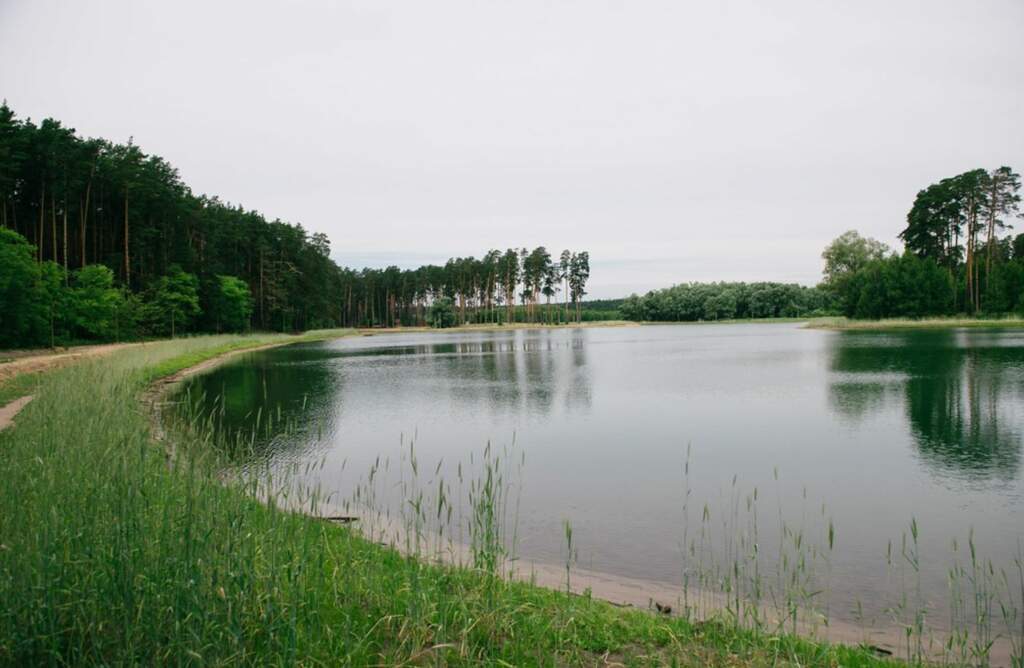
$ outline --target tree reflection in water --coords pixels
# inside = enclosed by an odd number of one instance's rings
[[[208,374],[193,377],[183,389],[195,414],[204,415],[220,434],[252,436],[248,455],[255,459],[269,456],[293,460],[315,453],[343,424],[346,411],[357,411],[366,394],[367,383],[388,387],[389,403],[399,412],[403,406],[428,396],[438,407],[450,403],[457,411],[512,416],[523,412],[544,417],[555,411],[577,412],[590,410],[592,395],[583,331],[565,337],[542,331],[528,334],[483,335],[477,340],[442,340],[411,345],[383,345],[385,341],[367,339],[342,348],[321,343],[293,345],[240,356]],[[399,372],[398,379],[387,376]]]
[[[913,439],[922,460],[937,473],[963,478],[1014,480],[1020,467],[1022,440],[1020,421],[1011,415],[1024,404],[1024,338],[977,330],[940,330],[878,333],[840,332],[830,340],[830,406],[846,418],[861,420],[889,405],[892,394],[903,394],[903,405]]]

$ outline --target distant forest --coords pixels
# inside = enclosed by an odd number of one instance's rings
[[[1012,220],[1020,215],[1020,176],[1007,166],[991,170],[975,169],[931,185],[919,192],[909,211],[905,228],[900,234],[906,249],[899,255],[880,242],[849,230],[829,244],[821,255],[825,263],[823,280],[817,287],[772,283],[699,283],[683,284],[627,298],[620,306],[622,317],[633,320],[664,321],[720,320],[738,318],[799,317],[840,313],[852,318],[870,319],[961,314],[991,316],[1015,313],[1024,315],[1024,234],[1008,235]]]
[[[146,154],[137,145],[82,138],[56,120],[19,120],[5,102],[0,108],[0,346],[23,346],[251,329],[293,331],[336,326],[389,326],[521,320],[561,322],[587,318],[581,305],[590,271],[588,253],[564,251],[554,259],[545,248],[492,250],[481,258],[465,257],[412,270],[339,268],[331,259],[328,237],[207,196],[193,194],[173,166],[159,156]]]
[[[824,280],[816,287],[774,283],[688,283],[621,300],[583,301],[590,272],[589,253],[565,251],[554,257],[544,247],[491,250],[479,258],[462,257],[412,270],[395,267],[351,269],[332,262],[328,237],[189,190],[170,163],[135,146],[81,137],[55,120],[19,120],[5,102],[0,108],[0,347],[20,347],[252,329],[294,331],[337,326],[379,327],[425,325],[444,327],[467,323],[562,322],[593,320],[681,321],[813,316],[840,313],[856,318],[913,317],[962,313],[971,315],[1024,314],[1024,235],[1007,233],[1020,213],[1020,176],[1010,168],[975,169],[928,186],[917,194],[900,237],[906,246],[902,255],[851,230],[835,240],[824,250]]]
[[[632,295],[619,306],[623,319],[642,321],[693,321],[795,317],[805,317],[830,314],[832,301],[827,291],[816,287],[767,282],[752,283],[734,282],[688,283],[649,292],[643,296]]]

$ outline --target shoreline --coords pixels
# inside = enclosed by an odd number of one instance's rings
[[[809,321],[804,328],[828,331],[856,331],[871,332],[956,329],[991,329],[995,330],[1016,329],[1024,329],[1024,317],[995,318],[991,319],[959,317],[940,317],[916,319],[899,318],[875,320],[858,320],[842,317],[813,319]]]
[[[188,378],[214,368],[241,354],[298,343],[358,336],[360,332],[349,330],[345,332],[324,332],[306,336],[284,336],[274,340],[235,341],[226,349],[213,346],[168,360],[161,365],[150,362],[142,371],[144,380],[137,398],[142,402],[151,425],[159,422],[159,416],[153,412],[160,400],[179,383]],[[574,567],[572,571],[572,593],[585,596],[587,589],[596,598],[616,607],[626,607],[641,612],[650,612],[653,619],[661,618],[650,609],[652,602],[671,603],[678,613],[677,603],[683,595],[682,585],[621,576]],[[855,648],[866,643],[899,654],[902,637],[898,628],[865,628],[836,618],[823,625],[812,620],[800,626],[796,635],[781,630],[767,631],[768,635],[784,635],[814,643],[822,643]],[[508,580],[532,585],[549,592],[565,591],[565,566],[535,561],[526,558],[519,561],[516,570]],[[690,597],[706,602],[711,601],[710,609],[712,616],[725,609],[720,595],[710,592],[697,593],[691,588]],[[166,374],[153,376],[150,372],[193,357],[197,361],[177,368]],[[1008,651],[1000,641],[990,657],[1000,665]],[[155,444],[167,447],[167,438],[161,440],[162,432],[152,431],[149,436]],[[293,511],[315,521],[323,521],[323,517],[300,511]],[[362,529],[352,532],[362,540],[369,541]],[[399,550],[400,541],[392,540],[389,547]],[[418,555],[427,564],[431,563],[430,555]],[[461,564],[454,561],[446,564],[457,567]],[[935,638],[943,637],[937,631]]]
[[[515,553],[503,563],[501,577],[505,580],[541,588],[552,592],[592,598],[622,609],[629,609],[651,614],[655,618],[665,615],[690,619],[696,624],[735,614],[731,595],[651,578],[633,577],[575,566],[571,568],[568,589],[566,578],[566,564],[537,560]],[[905,645],[905,630],[899,626],[867,627],[845,619],[826,619],[819,610],[804,608],[799,609],[796,634],[791,632],[792,618],[780,616],[778,611],[763,603],[757,606],[759,619],[773,630],[766,630],[767,635],[793,635],[807,641],[870,650],[881,657],[898,658]],[[365,540],[388,547],[403,555],[424,561],[462,569],[469,568],[473,557],[471,547],[448,538],[440,542],[435,532],[418,530],[414,532],[399,526],[393,515],[384,516],[379,511],[368,516],[346,515],[344,522]],[[941,661],[945,632],[934,632],[926,654]],[[993,645],[991,657],[999,665],[1010,657],[1010,646],[1002,639]],[[412,544],[415,540],[428,546],[425,552],[410,553],[401,546]],[[320,521],[332,521],[329,517],[313,515],[300,510],[296,512]],[[744,617],[751,615],[750,609],[744,607]],[[332,514],[340,509],[332,506]]]
[[[173,461],[176,454],[163,426],[163,408],[170,403],[166,398],[171,392],[189,378],[213,369],[240,355],[300,343],[334,340],[354,336],[360,336],[356,330],[326,330],[322,336],[316,333],[309,335],[305,334],[280,340],[269,341],[264,343],[254,342],[254,345],[231,348],[204,358],[166,374],[159,374],[147,382],[138,398],[144,409],[148,419],[154,443],[163,447],[169,463]]]
[[[657,606],[671,605],[673,617],[681,616],[687,606],[696,624],[729,613],[731,602],[724,593],[685,588],[682,584],[621,575],[573,566],[568,591],[576,596],[589,596],[619,608],[629,608],[658,617]],[[896,624],[885,626],[865,626],[854,621],[838,618],[826,619],[818,610],[802,609],[795,634],[783,628],[791,621],[779,618],[778,612],[763,606],[758,615],[776,629],[768,635],[789,634],[807,641],[867,649],[897,657],[905,644],[905,631]],[[348,512],[342,515],[342,508],[331,508],[330,516],[324,514],[333,504],[327,503],[316,515],[303,508],[284,509],[313,521],[326,521],[336,525],[329,517],[343,517],[356,536],[370,543],[375,543],[430,564],[466,569],[471,561],[470,546],[449,541],[445,547],[421,553],[406,554],[401,545],[407,544],[407,531],[398,526],[393,519]],[[173,389],[189,378],[213,369],[239,355],[304,342],[300,340],[283,340],[227,351],[152,381],[141,397],[148,409],[154,442],[164,447],[170,464],[174,458],[162,421],[162,408],[170,403],[164,400]],[[517,555],[512,569],[503,570],[502,579],[556,592],[566,592],[566,566]],[[926,654],[940,661],[948,631],[932,629]],[[1000,665],[1010,657],[1011,650],[1005,638],[1000,638],[991,649],[990,660]],[[399,328],[378,333],[415,333],[425,331],[446,331],[428,328]],[[367,336],[361,330],[348,334],[306,340],[332,340],[354,336]],[[518,329],[535,328],[524,322]],[[447,331],[464,331],[468,328],[449,328]],[[425,543],[429,546],[433,541],[427,536]]]

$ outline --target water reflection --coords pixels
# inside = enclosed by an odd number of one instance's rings
[[[909,332],[889,334],[833,333],[775,324],[641,327],[576,330],[396,334],[280,348],[247,356],[192,381],[192,392],[205,391],[204,409],[221,411],[224,427],[251,433],[255,421],[273,416],[274,428],[257,436],[258,456],[288,465],[297,459],[319,465],[298,475],[339,499],[348,499],[373,466],[382,460],[381,497],[400,494],[393,483],[413,441],[422,470],[449,480],[489,443],[499,450],[514,443],[525,459],[518,536],[522,557],[557,564],[564,556],[564,520],[571,520],[584,564],[595,570],[671,582],[680,574],[680,527],[685,525],[684,508],[709,507],[717,538],[727,539],[726,518],[741,500],[733,491],[759,489],[777,522],[819,535],[827,515],[814,510],[820,500],[839,530],[841,548],[830,556],[836,609],[852,610],[855,599],[880,616],[890,601],[886,545],[902,536],[911,517],[923,528],[921,586],[929,594],[946,591],[948,543],[973,531],[980,551],[1002,564],[1012,563],[1017,547],[1024,490],[1021,461],[1024,426],[1024,332]],[[761,535],[759,546],[768,561],[778,547],[774,529]],[[690,460],[695,475],[683,478]],[[278,430],[291,421],[292,432]]]
[[[358,433],[356,423],[365,415],[378,413],[384,405],[393,407],[395,418],[379,426],[383,430],[420,427],[418,413],[436,412],[445,406],[449,415],[474,415],[478,419],[512,418],[523,413],[545,419],[555,413],[576,413],[590,411],[592,395],[584,333],[517,332],[480,335],[480,339],[405,344],[399,337],[383,340],[372,337],[352,342],[295,345],[242,356],[213,373],[195,377],[184,387],[195,410],[210,418],[221,434],[242,435],[252,439],[254,456],[294,458],[309,454],[331,438]],[[415,424],[401,423],[405,415],[414,416]]]
[[[242,355],[219,368],[215,374],[200,375],[191,379],[181,391],[182,398],[190,404],[191,415],[213,428],[220,437],[214,440],[222,446],[239,441],[246,442],[245,454],[248,458],[259,459],[286,450],[291,458],[305,457],[319,448],[330,434],[330,418],[338,401],[342,379],[322,363],[324,355],[313,346],[295,345],[284,355],[278,350]]]
[[[964,478],[1014,480],[1020,468],[1022,437],[1020,422],[1012,415],[1024,402],[1024,350],[1018,337],[960,330],[893,333],[839,333],[829,341],[830,366],[829,403],[836,412],[849,419],[864,420],[891,405],[893,396],[901,396],[908,425],[921,460],[937,473]]]

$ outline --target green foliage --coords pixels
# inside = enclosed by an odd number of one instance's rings
[[[25,239],[11,230],[0,228],[0,346],[15,346],[34,339],[38,307],[34,299],[38,273],[38,268],[33,258],[35,250]]]
[[[54,262],[47,261],[39,264],[33,294],[36,315],[35,324],[36,333],[35,340],[44,341],[52,347],[62,340],[65,329],[65,317],[68,299],[65,283],[64,269]]]
[[[963,295],[953,307],[972,313],[980,311],[991,313],[1001,309],[1013,300],[1008,298],[1005,286],[998,286],[999,264],[1020,257],[1009,240],[999,238],[999,233],[1011,225],[1010,220],[1019,215],[1021,177],[1009,167],[1003,166],[993,170],[974,169],[931,185],[919,192],[907,217],[907,226],[899,235],[905,242],[907,251],[944,267],[957,285],[957,295]]]
[[[432,327],[437,328],[446,328],[454,326],[456,322],[456,316],[452,300],[447,297],[441,297],[433,302],[428,308],[426,319],[427,323]]]
[[[1024,261],[1024,234],[1018,234],[1012,239],[1011,248],[1012,256],[1014,260],[1020,260]]]
[[[822,258],[825,262],[824,272],[824,282],[827,287],[837,288],[843,280],[863,267],[870,262],[882,259],[891,251],[885,244],[874,239],[863,237],[853,229],[839,236],[826,247],[822,254]]]
[[[119,341],[132,339],[137,337],[147,316],[147,307],[139,296],[123,288],[120,291],[120,296],[115,313],[114,326],[114,340]]]
[[[74,273],[74,283],[68,297],[68,312],[73,328],[85,338],[108,340],[116,336],[118,311],[121,307],[122,294],[114,285],[114,276],[112,270],[103,265],[89,265]]]
[[[908,253],[902,256],[895,256],[870,262],[845,280],[840,287],[839,297],[843,313],[849,317],[874,319],[900,317],[918,317],[949,314],[953,309],[953,286],[947,273],[930,259],[923,259]]]
[[[689,283],[647,293],[643,296],[633,295],[622,302],[620,312],[625,319],[637,321],[690,321],[793,317],[804,317],[826,313],[830,303],[828,295],[823,290],[792,284],[766,283]]]
[[[176,265],[170,268],[169,273],[158,280],[153,289],[150,301],[150,322],[154,333],[169,334],[173,338],[177,332],[186,329],[194,317],[200,313],[198,290],[199,284],[196,276],[185,272]]]
[[[247,329],[253,310],[253,303],[251,291],[247,283],[237,277],[221,275],[217,277],[211,308],[212,314],[218,331],[238,332]]]

